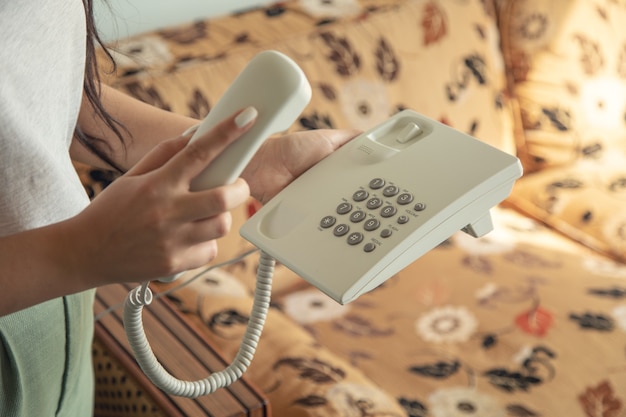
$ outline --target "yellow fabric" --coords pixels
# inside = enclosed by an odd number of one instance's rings
[[[582,243],[622,261],[626,261],[626,218],[624,214],[626,181],[626,33],[623,29],[626,24],[626,7],[618,2],[591,2],[583,0],[530,1],[497,0],[503,48],[511,90],[519,105],[518,149],[527,174],[517,185],[510,201],[513,205]]]

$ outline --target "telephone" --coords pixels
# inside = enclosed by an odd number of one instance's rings
[[[146,282],[128,294],[124,310],[124,324],[129,342],[140,366],[152,382],[168,393],[192,398],[210,393],[235,381],[245,372],[253,357],[269,306],[274,261],[279,261],[339,303],[347,303],[372,290],[460,229],[478,238],[493,229],[489,210],[508,196],[516,179],[523,175],[520,161],[515,157],[411,110],[405,110],[358,136],[300,176],[251,217],[240,230],[241,235],[262,250],[251,317],[239,351],[228,368],[198,381],[183,381],[172,376],[158,363],[145,336],[141,316],[143,306],[151,303],[152,295]],[[192,190],[203,189],[235,181],[267,136],[289,128],[311,99],[311,88],[302,71],[291,59],[276,51],[265,51],[255,56],[238,76],[192,137],[193,141],[224,118],[238,110],[250,106],[257,108],[258,117],[252,128],[231,145],[192,182]]]
[[[508,196],[515,180],[522,175],[519,159],[411,110],[405,110],[354,139],[299,177],[263,207],[242,226],[241,235],[338,302],[344,304],[375,288],[460,229],[477,238],[493,229],[489,210]]]

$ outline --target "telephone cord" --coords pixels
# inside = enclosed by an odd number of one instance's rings
[[[151,348],[144,331],[142,319],[142,311],[144,306],[152,302],[153,296],[147,282],[129,292],[125,302],[123,320],[128,341],[139,365],[148,378],[158,387],[168,394],[184,397],[194,398],[212,393],[231,384],[241,377],[252,361],[263,329],[270,303],[272,280],[275,262],[273,258],[265,253],[261,252],[253,304],[248,324],[237,354],[229,366],[222,371],[216,372],[201,380],[193,381],[180,380],[168,373],[158,361]]]

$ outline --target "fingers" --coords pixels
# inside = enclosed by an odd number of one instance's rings
[[[230,212],[224,212],[208,219],[201,220],[188,224],[181,232],[181,244],[186,248],[190,248],[197,245],[202,245],[206,242],[210,241],[214,241],[219,238],[226,236],[230,231],[232,227],[232,216]],[[211,239],[207,239],[208,235],[212,237]]]
[[[230,211],[244,203],[250,197],[250,190],[246,181],[240,178],[235,183],[205,191],[192,192],[180,197],[176,207],[178,219],[182,221],[198,221],[212,217],[224,212]]]
[[[164,167],[164,174],[169,176],[172,180],[186,182],[187,184],[201,172],[231,143],[237,139],[251,127],[258,114],[254,107],[249,107],[236,113],[218,124],[207,133],[190,142],[167,162]]]

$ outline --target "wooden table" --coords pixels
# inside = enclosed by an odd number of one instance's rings
[[[153,385],[143,373],[136,362],[124,333],[121,307],[99,320],[95,325],[94,362],[96,377],[96,396],[95,417],[101,417],[145,415],[156,416],[241,416],[262,417],[271,416],[270,406],[265,396],[244,377],[231,385],[212,394],[195,399],[190,399],[167,395]],[[156,356],[166,370],[179,379],[190,380],[202,379],[213,372],[224,369],[228,364],[198,327],[181,313],[165,297],[154,300],[151,305],[143,310],[144,329]],[[129,290],[136,286],[118,284],[99,288],[96,294],[95,315],[124,301]]]

